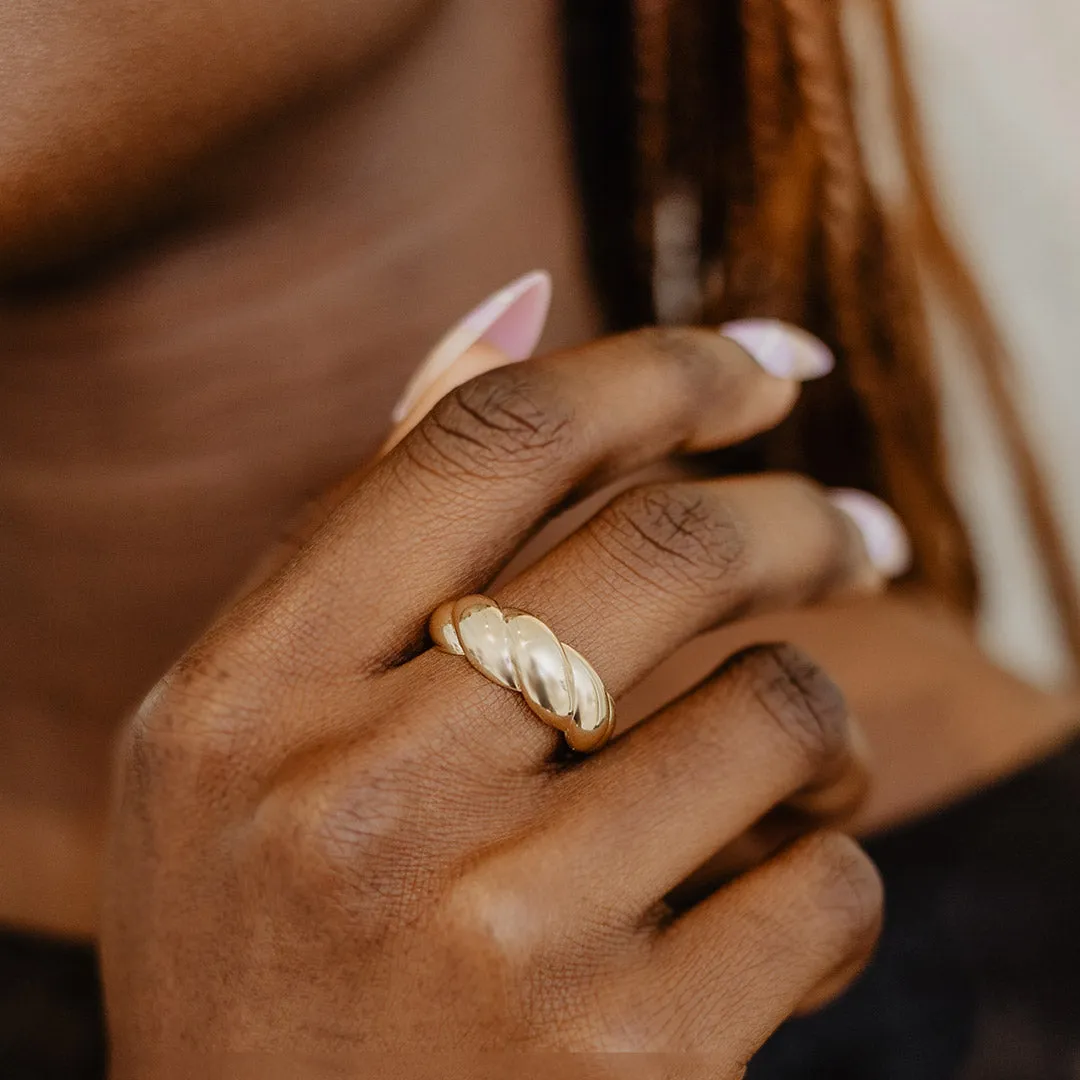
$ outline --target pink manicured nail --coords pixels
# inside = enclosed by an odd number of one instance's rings
[[[441,339],[414,374],[393,411],[392,418],[396,423],[405,418],[427,388],[473,345],[483,341],[501,350],[510,361],[521,361],[532,355],[541,336],[547,319],[552,290],[551,276],[545,271],[532,271],[492,295],[466,316]]]
[[[912,559],[911,545],[905,528],[893,510],[880,500],[864,492],[851,489],[836,489],[829,493],[830,500],[854,522],[862,535],[870,559],[875,568],[886,578],[896,578],[909,569]]]
[[[834,368],[834,355],[824,343],[806,331],[775,319],[748,319],[727,323],[720,328],[720,333],[738,344],[768,373],[780,378],[802,381],[822,377]]]

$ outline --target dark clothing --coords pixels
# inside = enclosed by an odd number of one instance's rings
[[[852,991],[822,1013],[787,1024],[754,1060],[747,1080],[1076,1080],[1080,1075],[1080,743],[1069,750],[965,802],[867,845],[886,883],[886,924],[877,959]]]
[[[1076,1080],[1080,1075],[1080,742],[1063,753],[963,803],[868,844],[886,882],[887,916],[879,954],[864,977],[843,999],[816,1016],[793,1022],[780,1031],[751,1064],[747,1080]],[[7,1080],[96,1080],[105,1075],[101,1014],[92,950],[14,934],[0,935],[0,1077]]]
[[[0,1079],[5,1080],[101,1080],[105,1075],[105,1043],[95,955],[93,948],[10,932],[0,933]]]

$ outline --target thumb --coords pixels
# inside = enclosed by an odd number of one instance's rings
[[[518,279],[489,297],[450,330],[435,347],[414,374],[392,414],[395,426],[378,454],[383,456],[406,435],[431,409],[439,400],[458,386],[487,371],[529,358],[537,345],[547,320],[552,288],[550,276],[545,271],[534,271]]]
[[[431,351],[414,374],[392,414],[395,425],[375,460],[389,452],[450,390],[487,371],[529,358],[536,347],[545,326],[551,298],[551,278],[545,271],[532,271],[492,295],[452,328]],[[365,473],[370,462],[306,504],[275,544],[267,550],[218,612],[227,610],[273,575],[303,547],[338,504],[348,496]]]

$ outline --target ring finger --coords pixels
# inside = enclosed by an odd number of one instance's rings
[[[545,825],[508,856],[514,863],[510,878],[532,866],[555,867],[550,890],[568,921],[591,906],[634,923],[695,871],[780,804],[803,792],[835,783],[851,770],[851,722],[841,693],[816,664],[790,645],[752,647],[728,661],[704,684],[573,769],[558,771],[549,783]]]

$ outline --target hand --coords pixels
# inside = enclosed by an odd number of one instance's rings
[[[665,901],[697,869],[785,801],[847,789],[858,762],[842,697],[810,660],[786,646],[755,646],[727,662],[696,688],[588,759],[558,759],[559,735],[536,719],[517,695],[484,681],[464,660],[424,647],[425,618],[444,599],[481,590],[542,519],[584,490],[674,452],[698,452],[742,439],[779,421],[794,400],[796,384],[764,373],[740,347],[712,332],[647,331],[483,376],[458,389],[365,476],[296,558],[224,617],[153,692],[125,736],[103,925],[103,965],[118,1075],[142,1075],[140,1061],[178,1049],[251,1049],[348,1054],[363,1050],[434,1049],[707,1050],[731,1077],[794,1008],[832,992],[863,965],[877,933],[880,898],[875,870],[848,838],[821,831],[680,911]],[[877,587],[880,582],[855,522],[804,479],[773,476],[649,486],[628,491],[495,595],[500,603],[536,614],[591,660],[616,698],[690,637],[736,616]]]
[[[640,708],[649,709],[649,699],[665,699],[690,685],[720,657],[757,640],[784,640],[808,647],[842,688],[868,742],[871,780],[866,801],[843,827],[858,834],[873,833],[928,814],[1002,779],[1055,752],[1077,735],[1080,700],[1075,685],[1051,691],[1026,682],[996,665],[983,651],[970,620],[922,588],[906,586],[883,596],[861,598],[769,615],[728,626],[696,640],[675,665],[666,665],[641,691]]]

